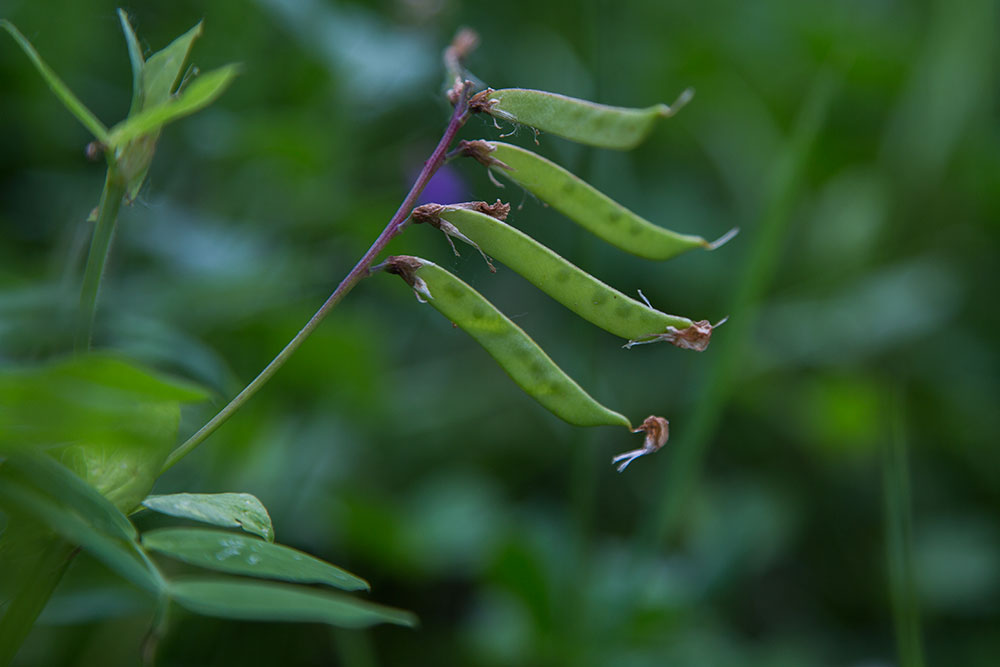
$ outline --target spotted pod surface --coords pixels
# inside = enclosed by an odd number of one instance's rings
[[[657,120],[671,116],[672,108],[662,103],[645,108],[630,108],[605,105],[544,91],[518,88],[509,89],[487,90],[480,100],[473,100],[473,108],[478,108],[499,119],[522,124],[580,143],[606,148],[625,150],[635,147],[649,134]]]
[[[632,341],[650,339],[667,331],[669,327],[685,329],[691,326],[693,320],[663,313],[633,299],[589,274],[515,228],[497,219],[474,210],[445,207],[438,215],[485,252],[517,272],[551,297],[584,319],[609,332]]]
[[[503,142],[488,141],[484,143],[492,149],[488,157],[494,171],[523,187],[579,225],[608,243],[634,255],[651,260],[666,260],[696,248],[712,248],[711,244],[702,237],[680,234],[651,223],[620,204],[562,167],[531,151]],[[504,164],[507,168],[500,167],[494,160]]]
[[[437,310],[476,340],[496,361],[521,389],[558,417],[571,424],[582,426],[611,425],[632,427],[626,417],[603,406],[595,400],[557,366],[553,360],[521,329],[466,283],[430,261],[411,256],[394,256],[386,261],[386,270],[399,275]]]

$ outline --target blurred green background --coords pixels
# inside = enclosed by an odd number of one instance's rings
[[[660,310],[713,320],[733,316],[702,355],[662,346],[620,350],[620,341],[582,322],[504,268],[490,276],[474,251],[457,258],[433,229],[413,227],[389,249],[434,259],[466,279],[521,325],[593,395],[637,422],[652,412],[670,417],[674,437],[666,450],[616,475],[609,457],[640,443],[618,429],[567,427],[520,392],[477,345],[388,276],[364,280],[258,397],[155,487],[160,492],[254,492],[270,509],[279,540],[348,568],[372,581],[371,599],[416,611],[423,627],[350,632],[314,625],[268,625],[204,619],[176,611],[159,657],[161,665],[879,665],[928,664],[993,665],[1000,654],[1000,365],[997,357],[1000,194],[996,3],[989,1],[536,2],[464,3],[455,0],[172,2],[137,1],[125,6],[148,53],[204,18],[192,60],[204,70],[240,60],[245,72],[216,105],[165,130],[146,188],[122,217],[102,296],[96,343],[209,386],[219,398],[184,414],[184,438],[257,373],[319,306],[389,219],[447,122],[439,53],[460,25],[472,26],[483,38],[469,68],[491,87],[529,86],[624,106],[670,102],[688,85],[698,90],[692,104],[629,154],[589,149],[542,134],[537,149],[658,224],[713,239],[736,225],[742,234],[721,249],[655,265],[611,249],[515,189],[497,190],[476,163],[454,163],[431,185],[430,199],[509,199],[512,223],[626,293],[640,289]],[[101,190],[103,166],[85,161],[86,132],[58,103],[11,39],[0,38],[0,360],[42,360],[67,348],[90,212]],[[153,601],[85,557],[78,558],[20,655],[20,664],[132,665],[153,614]],[[125,116],[130,97],[129,63],[112,2],[3,0],[0,9],[107,125]],[[497,138],[492,122],[474,117],[462,138]],[[534,148],[529,130],[509,140]]]

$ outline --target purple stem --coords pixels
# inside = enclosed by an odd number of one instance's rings
[[[444,163],[446,151],[468,118],[467,85],[462,91],[443,136],[422,169],[406,197],[387,225],[362,257],[313,316],[270,363],[235,397],[208,422],[169,455],[161,470],[161,474],[171,467],[209,436],[258,391],[281,367],[319,325],[326,316],[361,279],[367,276],[374,261],[388,243],[403,231],[418,198],[432,177]]]

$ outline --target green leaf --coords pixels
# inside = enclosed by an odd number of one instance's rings
[[[169,100],[177,85],[195,39],[202,34],[202,23],[201,21],[166,47],[154,54],[146,61],[142,71],[142,110],[161,105]]]
[[[652,260],[666,260],[696,248],[715,249],[716,245],[699,236],[680,234],[651,223],[620,204],[562,167],[528,150],[502,142],[484,142],[487,153],[483,159],[493,170],[523,187],[579,225],[608,243],[637,256]]]
[[[646,137],[658,120],[673,115],[691,96],[691,90],[686,91],[671,108],[662,103],[642,109],[608,106],[544,91],[515,88],[484,91],[482,100],[473,99],[473,107],[505,121],[523,124],[584,144],[613,149],[631,149]]]
[[[417,618],[412,613],[363,601],[341,594],[290,585],[214,578],[191,578],[171,581],[168,592],[177,603],[191,611],[204,615],[247,620],[299,622],[320,622],[347,628],[361,628],[380,623],[390,623],[411,627],[417,625]]]
[[[126,41],[130,60],[133,78],[133,88],[132,99],[129,112],[130,117],[141,109],[143,101],[143,78],[144,60],[138,40],[124,10],[118,9],[118,15]]]
[[[4,465],[8,472],[17,475],[37,488],[46,490],[54,500],[66,506],[74,508],[76,513],[93,525],[95,529],[110,537],[130,541],[137,538],[137,533],[133,525],[124,514],[94,488],[63,465],[44,455],[16,455],[8,458]]]
[[[395,256],[388,259],[387,270],[400,276],[423,298],[452,322],[471,336],[489,353],[522,390],[558,417],[576,426],[617,425],[632,428],[626,417],[601,405],[560,369],[550,357],[520,328],[471,287],[446,270],[424,259],[406,256]]]
[[[7,465],[0,467],[0,504],[8,513],[24,515],[46,526],[65,540],[86,550],[112,570],[137,585],[152,592],[159,592],[166,586],[161,575],[142,555],[136,543],[114,537],[103,531],[101,521],[84,514],[88,510],[61,502],[47,489],[41,489]]]
[[[142,505],[150,510],[169,515],[194,520],[219,526],[241,528],[247,532],[261,536],[269,542],[274,541],[274,531],[270,516],[262,503],[255,496],[245,493],[228,493],[206,494],[180,493],[167,495],[152,495],[143,500]]]
[[[131,510],[148,494],[170,448],[175,442],[180,409],[178,401],[200,399],[206,394],[191,384],[152,374],[128,362],[106,355],[90,355],[44,365],[9,368],[0,371],[0,453],[17,451],[33,447],[49,447],[55,457],[93,486],[121,510]]]
[[[116,391],[126,393],[132,398],[142,400],[190,403],[206,400],[210,395],[201,387],[189,381],[149,371],[128,360],[105,353],[96,353],[83,356],[74,357],[52,365],[50,376],[54,378],[64,378],[68,381],[79,381]]]
[[[142,136],[156,133],[166,124],[195,112],[209,105],[222,94],[239,72],[239,66],[231,64],[198,76],[178,95],[156,106],[146,106],[141,112],[126,119],[111,129],[108,144],[113,147],[120,147]]]
[[[262,541],[256,538],[233,532],[196,528],[166,528],[143,533],[142,543],[145,548],[176,558],[192,565],[234,574],[304,583],[320,583],[346,590],[366,590],[370,588],[366,581],[340,568],[302,552],[285,546]]]
[[[192,384],[152,374],[126,361],[106,355],[90,355],[41,365],[0,368],[0,452],[38,445],[53,445],[78,442],[101,442],[110,447],[142,447],[151,435],[157,434],[150,421],[150,406],[202,399],[206,394]]]
[[[66,85],[44,61],[31,44],[15,26],[5,19],[0,19],[0,26],[8,32],[31,60],[50,88],[72,115],[101,142],[107,143],[108,131],[101,121],[78,99]]]

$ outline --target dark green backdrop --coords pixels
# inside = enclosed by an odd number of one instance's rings
[[[144,194],[122,217],[100,309],[96,343],[200,382],[218,392],[219,402],[185,414],[184,437],[257,373],[323,301],[391,216],[447,121],[439,53],[461,24],[483,35],[470,69],[492,87],[529,86],[625,106],[669,102],[688,85],[698,90],[691,105],[630,154],[588,149],[543,135],[538,149],[658,224],[712,238],[737,225],[743,232],[725,248],[654,265],[609,248],[513,188],[498,191],[475,164],[454,163],[432,186],[433,198],[510,200],[513,223],[628,294],[640,289],[659,309],[711,320],[733,315],[702,355],[658,345],[621,350],[619,341],[572,316],[507,270],[490,276],[474,251],[456,259],[433,229],[413,227],[390,250],[429,257],[461,275],[523,326],[594,395],[639,422],[648,413],[667,414],[675,436],[666,450],[615,474],[609,457],[639,444],[616,428],[580,429],[561,424],[516,388],[475,344],[388,276],[364,281],[256,399],[157,485],[157,491],[252,491],[270,508],[279,540],[349,568],[373,582],[372,600],[415,610],[423,627],[362,632],[208,620],[176,612],[160,657],[162,665],[898,665],[892,574],[911,570],[917,603],[897,605],[896,619],[918,611],[929,664],[990,665],[1000,653],[1000,438],[997,298],[1000,179],[996,57],[997,9],[993,1],[540,2],[462,3],[455,0],[176,2],[136,1],[126,7],[147,50],[156,50],[202,18],[206,28],[192,58],[203,70],[240,60],[245,72],[216,105],[166,129]],[[4,34],[0,48],[0,360],[43,359],[66,342],[58,294],[75,291],[87,214],[97,202],[104,170],[83,157],[88,135],[51,95],[23,55]],[[85,557],[78,559],[21,654],[20,664],[134,665],[154,603]],[[3,0],[0,12],[22,30],[59,74],[107,124],[123,118],[129,103],[130,67],[112,2]],[[903,451],[909,459],[913,549],[890,557],[899,514]],[[493,124],[475,117],[461,136],[497,138]],[[905,664],[920,664],[904,640]],[[511,140],[534,147],[530,131]]]

